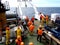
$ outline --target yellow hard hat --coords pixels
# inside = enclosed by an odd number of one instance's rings
[[[6,26],[6,30],[9,30],[11,28],[7,27]]]

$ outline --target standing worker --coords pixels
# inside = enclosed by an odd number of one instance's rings
[[[27,24],[28,26],[28,27],[32,24],[33,24],[31,20],[29,20]]]
[[[42,13],[41,12],[39,13],[40,17],[40,23],[42,20]]]
[[[22,31],[20,26],[18,26],[16,32],[16,36],[20,35],[21,36]]]
[[[6,45],[9,45],[10,43],[10,28],[8,27],[6,27]]]
[[[43,26],[44,25],[44,21],[45,17],[43,13],[40,12],[39,16],[40,14],[40,22]]]
[[[45,19],[46,21],[46,25],[48,25],[48,21],[49,19],[47,14]]]
[[[42,22],[41,23],[43,27],[45,19],[45,18],[46,17],[42,16]]]
[[[33,35],[33,32],[35,27],[32,23],[29,27],[30,35]]]
[[[31,20],[33,23],[34,25],[34,15],[31,19]]]
[[[43,33],[42,26],[40,25],[37,31],[38,36],[37,37],[37,41],[40,41],[41,42],[42,35]]]
[[[29,19],[27,15],[25,19],[26,24],[27,26],[27,24],[29,20]]]

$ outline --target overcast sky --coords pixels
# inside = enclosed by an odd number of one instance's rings
[[[32,0],[32,3],[38,7],[60,7],[60,0]],[[18,5],[17,0],[7,0],[8,1],[9,1],[10,6],[13,7]],[[6,0],[2,0],[2,2],[5,2]]]

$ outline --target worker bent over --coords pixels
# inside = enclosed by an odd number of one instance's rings
[[[35,28],[33,24],[32,23],[29,27],[30,35],[33,35],[34,28]]]
[[[37,37],[37,41],[40,41],[41,43],[41,40],[43,32],[42,27],[39,27],[37,31],[38,36]]]
[[[16,41],[15,39],[16,45],[21,45],[22,39],[20,35],[18,35]]]

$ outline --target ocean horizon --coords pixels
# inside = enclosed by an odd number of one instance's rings
[[[37,11],[40,13],[41,12],[45,15],[49,15],[49,16],[53,13],[60,13],[60,7],[36,7]],[[21,8],[23,15],[29,16],[29,18],[30,18],[35,15],[34,9],[31,7],[23,7]],[[16,8],[12,7],[10,11],[11,11],[16,11]],[[8,13],[8,12],[7,11],[7,13]],[[15,12],[13,12],[13,13],[14,13]]]

